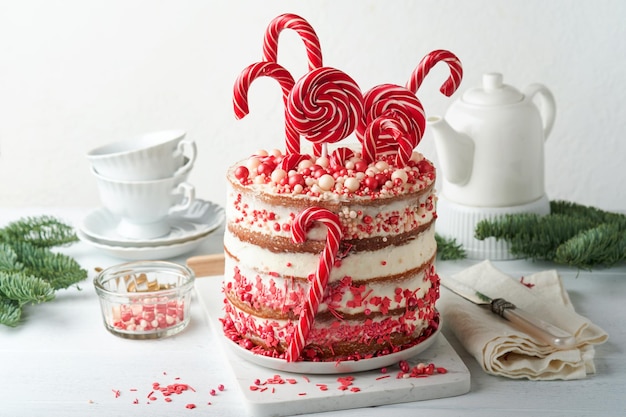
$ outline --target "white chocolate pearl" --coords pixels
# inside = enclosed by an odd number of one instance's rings
[[[249,170],[250,173],[256,173],[257,168],[261,163],[259,159],[255,157],[250,157],[247,162],[246,165]]]
[[[268,152],[266,150],[262,149],[261,149],[256,152],[255,153],[254,155],[263,157],[268,156]]]
[[[355,178],[359,180],[360,181],[362,181],[366,176],[366,174],[362,172],[358,172],[360,173],[356,173]]]
[[[366,169],[365,174],[370,177],[373,177],[380,172],[379,170],[374,167],[370,167]]]
[[[303,190],[303,186],[300,184],[296,184],[293,188],[293,194],[301,194]]]
[[[408,175],[406,171],[402,169],[397,169],[399,170],[396,170],[392,173],[391,178],[392,180],[399,179],[405,184],[408,178]]]
[[[345,168],[349,170],[353,170],[355,166],[354,162],[350,160],[345,163]]]
[[[422,159],[422,155],[418,152],[413,152],[411,156],[410,160],[414,162],[418,162]]]
[[[256,184],[264,184],[265,180],[265,175],[256,175],[258,176],[254,177],[253,182]]]
[[[298,171],[300,172],[312,166],[313,164],[313,162],[312,161],[307,159],[302,161],[298,164]]]
[[[282,154],[281,150],[277,149],[274,149],[270,151],[271,155],[275,156],[276,157],[282,156]]]
[[[281,169],[276,169],[272,172],[271,177],[272,182],[277,183],[287,176],[287,172],[285,170]]]
[[[390,180],[389,180],[385,182],[384,186],[387,188],[392,188],[393,186],[393,182]]]
[[[344,182],[344,186],[350,191],[353,192],[358,190],[360,186],[360,182],[358,179],[350,177],[351,178],[347,178]]]
[[[309,187],[313,186],[315,183],[315,179],[310,177],[306,177],[308,178],[305,178],[305,185]]]
[[[375,164],[376,168],[380,171],[383,171],[389,168],[389,165],[384,161],[379,161]]]
[[[329,158],[327,157],[321,156],[323,157],[319,157],[316,161],[316,164],[324,168],[327,168],[329,165]]]
[[[328,174],[323,174],[318,180],[318,185],[322,190],[327,191],[331,190],[333,187],[335,183],[333,176]]]

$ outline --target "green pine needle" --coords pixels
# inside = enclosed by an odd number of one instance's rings
[[[21,305],[28,303],[39,303],[49,301],[54,298],[54,288],[47,282],[40,278],[22,273],[12,273],[0,272],[0,294],[6,299],[17,301]]]
[[[13,246],[24,265],[25,270],[40,277],[51,284],[54,289],[61,289],[66,288],[81,281],[87,277],[86,271],[73,259],[64,254],[51,252],[49,249],[36,247],[26,242],[20,242]]]
[[[56,247],[78,242],[78,238],[73,228],[50,216],[41,216],[37,217],[28,217],[9,224],[0,230],[0,242],[10,243],[21,241],[28,242],[37,247]]]
[[[559,263],[577,266],[583,269],[591,269],[594,265],[598,264],[610,266],[626,259],[626,229],[620,229],[618,224],[603,223],[596,227],[582,232],[564,243],[557,248],[555,259]]]
[[[10,327],[15,327],[19,324],[21,317],[22,309],[18,302],[4,298],[0,298],[0,323]]]
[[[437,243],[437,254],[441,260],[457,260],[466,258],[466,254],[461,244],[458,244],[454,238],[445,238],[439,235],[440,234],[435,234],[435,238]]]
[[[16,271],[20,270],[24,267],[18,260],[18,256],[10,245],[6,243],[0,243],[0,271]]]

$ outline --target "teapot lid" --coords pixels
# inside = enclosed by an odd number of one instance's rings
[[[503,76],[499,73],[485,73],[482,79],[482,87],[473,88],[464,93],[462,98],[464,102],[471,104],[488,106],[512,104],[520,102],[524,99],[524,95],[519,91],[513,87],[503,84]]]

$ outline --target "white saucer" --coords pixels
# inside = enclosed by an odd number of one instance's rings
[[[160,246],[126,247],[105,244],[93,240],[80,230],[77,230],[77,236],[83,241],[112,256],[127,260],[161,260],[173,258],[192,251],[198,247],[211,235],[211,231],[193,239],[173,244]]]
[[[171,227],[170,233],[164,236],[147,240],[138,240],[124,237],[119,235],[116,230],[119,219],[105,208],[96,209],[84,218],[79,228],[83,235],[92,243],[107,246],[133,248],[170,246],[190,241],[206,235],[219,227],[224,222],[224,210],[219,205],[199,199],[192,203],[191,207],[183,212],[170,216],[168,220]]]

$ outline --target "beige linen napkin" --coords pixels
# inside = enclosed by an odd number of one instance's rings
[[[589,320],[575,312],[559,275],[555,270],[543,271],[523,278],[524,284],[500,271],[489,261],[484,261],[452,276],[452,277],[493,298],[501,297],[576,335],[577,344],[575,348],[567,350],[559,350],[540,342],[511,326],[509,322],[492,313],[486,308],[475,305],[442,287],[441,296],[437,306],[445,321],[468,352],[472,354],[487,373],[513,378],[526,378],[532,380],[559,380],[580,379],[595,371],[593,360],[595,352],[593,345],[605,342],[608,338],[608,334]]]

